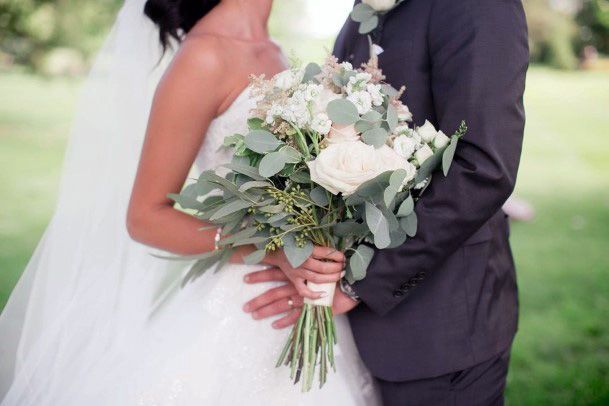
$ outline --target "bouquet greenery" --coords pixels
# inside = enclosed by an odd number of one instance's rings
[[[400,246],[417,232],[417,219],[414,209],[415,201],[429,183],[434,170],[440,166],[447,175],[459,138],[466,133],[465,123],[450,138],[427,122],[421,127],[409,126],[413,115],[399,99],[404,89],[397,90],[383,81],[384,77],[374,59],[357,69],[330,56],[322,66],[312,62],[304,67],[298,64],[268,80],[263,77],[252,77],[251,96],[257,102],[248,119],[248,133],[226,136],[225,146],[234,149],[233,161],[225,165],[226,175],[220,176],[217,171],[205,171],[179,194],[170,196],[180,205],[202,220],[221,228],[222,237],[217,250],[193,257],[198,260],[187,274],[186,282],[219,262],[218,268],[227,261],[236,247],[251,244],[258,248],[244,259],[249,264],[259,263],[270,252],[282,249],[291,265],[296,268],[305,262],[316,245],[331,247],[344,252],[348,259],[345,277],[350,284],[363,279],[374,252],[372,246],[382,249]],[[325,383],[329,368],[334,368],[334,346],[337,341],[331,308],[336,283],[311,286],[313,290],[327,293],[323,299],[307,300],[276,365],[289,364],[294,382],[302,381],[303,392],[311,389],[317,369],[320,387]]]

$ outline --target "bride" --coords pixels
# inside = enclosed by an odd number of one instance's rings
[[[153,248],[182,255],[214,250],[217,230],[201,229],[205,224],[174,209],[165,196],[182,188],[193,163],[199,171],[214,168],[228,160],[231,154],[221,148],[224,137],[244,130],[244,119],[253,103],[246,90],[249,74],[272,76],[287,67],[280,49],[269,39],[266,26],[273,0],[147,0],[126,0],[115,26],[96,63],[86,86],[67,153],[56,213],[0,318],[0,406],[87,405],[372,405],[380,403],[372,380],[359,358],[345,316],[336,316],[338,332],[337,371],[323,388],[304,394],[290,382],[286,369],[273,367],[287,334],[251,317],[241,309],[247,300],[278,284],[244,284],[245,276],[262,268],[240,264],[250,248],[245,246],[221,272],[208,272],[187,286],[180,286],[189,263],[164,261],[150,255]],[[325,282],[338,280],[345,257],[318,246],[302,269],[291,269],[282,253],[267,257],[264,262],[284,273],[291,283],[276,289],[287,314],[278,322],[282,327],[294,321],[303,296],[315,298],[320,296],[306,287],[306,280]],[[178,51],[173,56],[170,43],[181,40]]]

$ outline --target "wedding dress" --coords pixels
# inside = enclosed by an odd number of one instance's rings
[[[272,284],[247,285],[242,277],[259,266],[229,265],[215,273],[211,271],[186,286],[180,286],[189,263],[163,260],[150,255],[152,250],[130,240],[125,228],[125,215],[154,88],[170,56],[160,62],[156,28],[142,16],[143,0],[127,0],[109,39],[95,65],[85,89],[66,155],[56,212],[0,318],[0,406],[263,405],[375,405],[380,403],[374,383],[359,357],[345,316],[336,317],[339,342],[336,351],[337,373],[329,373],[327,385],[304,394],[290,382],[288,369],[273,366],[290,330],[274,331],[268,321],[255,321],[242,310],[243,303],[269,288]],[[228,161],[231,153],[221,148],[223,137],[245,130],[245,116],[253,104],[246,89],[223,114],[212,121],[196,161],[199,170],[214,168]]]

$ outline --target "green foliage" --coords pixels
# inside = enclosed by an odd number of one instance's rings
[[[585,0],[582,8],[576,20],[584,27],[583,41],[593,45],[601,52],[609,55],[609,0]]]
[[[553,67],[564,69],[573,69],[577,67],[578,59],[575,52],[578,36],[578,29],[576,24],[571,17],[551,8],[549,4],[548,0],[526,0],[524,4],[526,12],[529,29],[529,41],[531,57],[531,61],[547,64]]]

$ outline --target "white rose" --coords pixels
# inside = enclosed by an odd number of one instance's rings
[[[430,122],[426,120],[423,126],[417,128],[416,131],[421,138],[425,143],[431,143],[436,136],[437,135],[437,131],[434,126]]]
[[[423,162],[430,158],[430,157],[434,155],[432,150],[428,145],[424,144],[421,148],[416,151],[414,155],[419,165],[423,164]]]
[[[398,104],[397,109],[398,117],[399,121],[404,121],[408,122],[412,120],[413,115],[412,114],[407,106],[403,104]]]
[[[357,91],[348,96],[346,99],[354,103],[357,108],[359,114],[361,115],[365,114],[371,110],[372,106],[372,97],[368,92],[364,91]]]
[[[345,197],[351,194],[363,183],[374,178],[385,171],[401,169],[409,170],[407,162],[390,148],[384,145],[377,149],[360,141],[335,144],[331,144],[320,153],[315,160],[307,162],[310,172],[311,180],[334,194],[342,193]]]
[[[409,159],[415,151],[416,147],[416,142],[412,138],[402,135],[394,139],[393,143],[393,147],[394,151],[404,158]]]
[[[313,100],[312,109],[314,115],[322,114],[326,114],[327,107],[330,102],[337,99],[343,97],[324,87],[319,93],[317,97]]]
[[[409,182],[415,178],[417,171],[416,167],[411,163],[407,161],[403,169],[405,169],[407,174],[405,178],[402,183],[402,188],[401,186],[400,191],[402,191],[404,186],[406,186]]]
[[[328,143],[335,144],[359,141],[360,137],[358,133],[355,129],[354,125],[349,125],[347,126],[334,124],[331,128],[327,136]]]
[[[380,11],[386,11],[394,7],[397,1],[398,0],[363,0],[363,2],[371,7],[375,10]]]
[[[288,69],[277,74],[273,77],[273,81],[276,87],[280,88],[282,90],[287,90],[292,88],[300,84],[304,76],[304,71],[301,69]]]
[[[441,131],[439,131],[433,141],[433,146],[437,149],[439,149],[445,147],[450,141],[449,137],[448,137]]]

